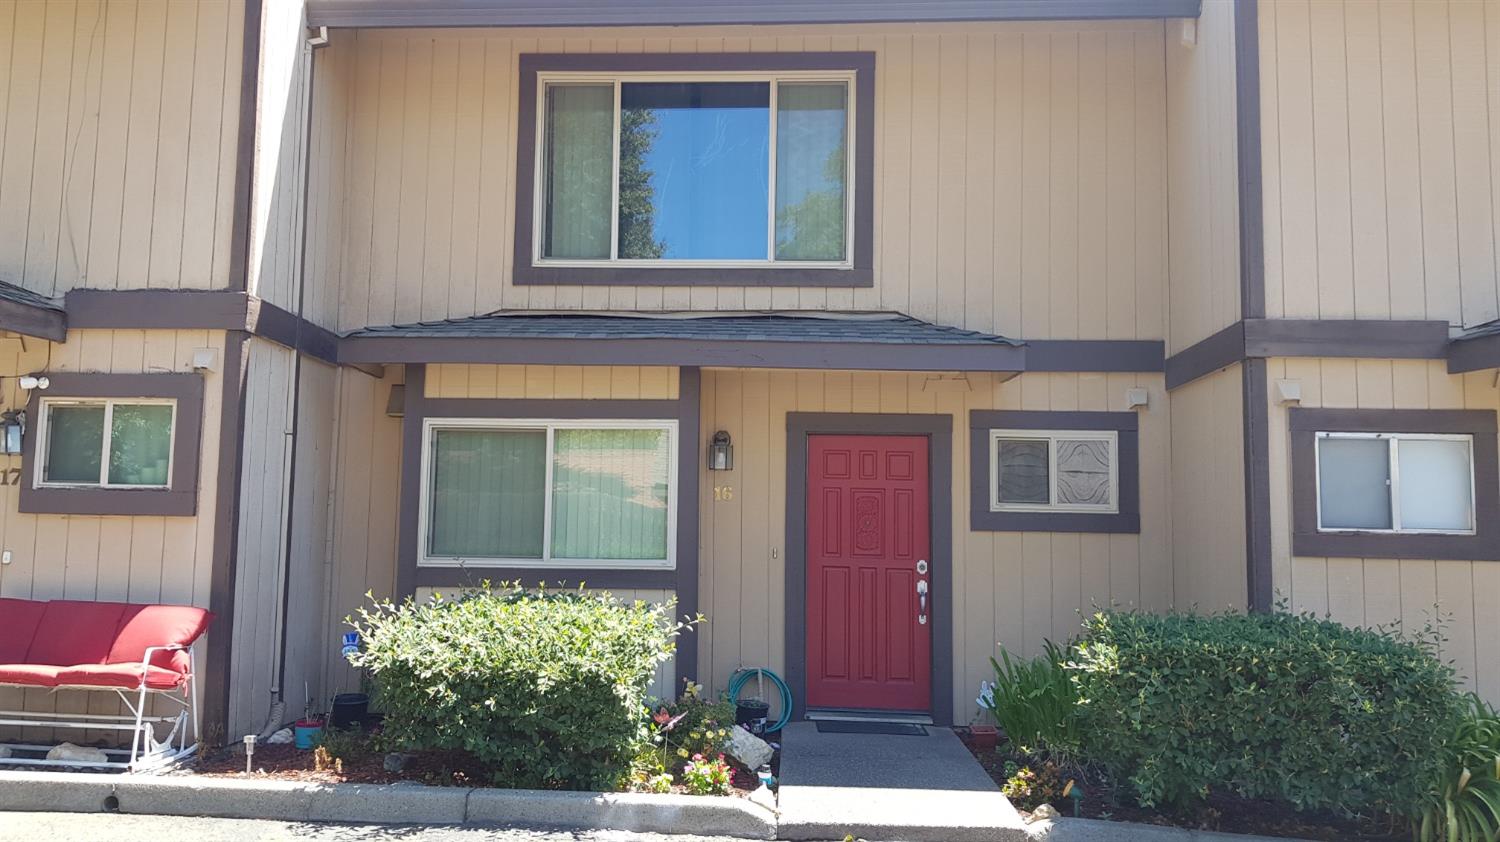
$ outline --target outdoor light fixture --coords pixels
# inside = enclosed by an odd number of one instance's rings
[[[25,425],[25,410],[12,409],[0,413],[0,453],[7,455],[14,455],[21,454]]]
[[[733,447],[730,435],[726,431],[720,430],[713,435],[709,448],[708,457],[708,469],[715,471],[727,471],[733,469]]]

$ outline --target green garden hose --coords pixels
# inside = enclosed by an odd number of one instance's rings
[[[763,677],[775,685],[779,690],[781,706],[781,717],[774,725],[767,728],[767,732],[779,732],[790,722],[793,704],[793,698],[790,688],[782,678],[770,670],[761,668],[744,668],[735,672],[729,681],[727,691],[731,701],[737,703],[741,692],[747,682],[758,676]]]

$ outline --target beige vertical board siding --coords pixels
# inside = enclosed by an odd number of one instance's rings
[[[240,504],[235,571],[234,645],[232,649],[229,736],[259,731],[275,694],[286,551],[293,420],[293,394],[295,387],[295,352],[271,343],[252,338],[246,372],[244,452],[240,482]]]
[[[425,396],[431,398],[575,399],[675,400],[678,396],[677,369],[668,367],[604,366],[538,366],[459,364],[437,364],[427,367]]]
[[[1171,469],[1172,529],[1171,554],[1173,562],[1175,602],[1178,607],[1214,611],[1247,606],[1244,510],[1244,457],[1240,445],[1242,426],[1242,373],[1239,364],[1199,379],[1174,391],[1171,396]]]
[[[1407,633],[1416,633],[1431,621],[1442,625],[1444,658],[1452,661],[1466,687],[1477,690],[1492,702],[1500,700],[1500,660],[1490,642],[1500,637],[1500,614],[1495,610],[1500,598],[1500,563],[1489,561],[1304,557],[1291,555],[1291,513],[1290,459],[1287,409],[1272,398],[1269,405],[1270,434],[1269,443],[1273,537],[1273,580],[1277,598],[1294,611],[1311,611],[1352,625],[1385,626],[1399,623]],[[1288,379],[1301,383],[1303,407],[1374,409],[1500,409],[1500,394],[1487,374],[1449,375],[1441,361],[1314,359],[1270,359],[1268,375],[1271,380]]]
[[[317,641],[323,664],[323,704],[333,693],[359,690],[360,676],[344,662],[338,650],[346,618],[368,604],[367,591],[377,598],[392,597],[396,584],[396,549],[401,453],[401,419],[385,415],[391,386],[402,382],[404,375],[398,367],[388,367],[386,379],[378,380],[353,369],[339,369],[336,375],[335,434],[332,453],[332,502],[330,532],[326,555],[327,581],[321,638]]]
[[[1268,316],[1292,318],[1428,318],[1472,326],[1500,317],[1497,282],[1497,215],[1500,211],[1500,94],[1500,54],[1495,22],[1500,10],[1492,0],[1285,0],[1260,6]]]
[[[1168,263],[1169,293],[1169,352],[1177,352],[1235,321],[1241,315],[1238,276],[1238,185],[1236,143],[1234,4],[1209,2],[1197,23],[1196,40],[1185,43],[1176,21],[1169,26],[1166,41],[1168,206],[1172,233]]]
[[[197,515],[189,517],[111,517],[20,514],[17,484],[0,485],[0,546],[12,553],[12,563],[0,566],[0,596],[29,599],[68,599],[182,603],[208,607],[222,381],[218,370],[205,373]],[[28,396],[17,387],[17,376],[35,372],[95,372],[110,373],[189,372],[193,349],[208,347],[224,353],[224,334],[204,331],[79,331],[72,331],[66,344],[12,338],[0,339],[0,403],[9,407],[23,405]],[[119,712],[111,696],[95,693],[0,690],[0,705],[8,709],[84,711],[107,714]],[[0,467],[30,471],[19,456],[0,457]],[[45,729],[28,729],[27,739],[49,740],[53,734]],[[118,733],[87,732],[87,738],[117,740]]]
[[[314,121],[342,121],[343,153],[318,151],[319,160],[342,168],[341,196],[340,219],[319,220],[338,268],[320,269],[339,278],[340,329],[421,319],[463,317],[504,308],[603,310],[889,309],[972,328],[1041,337],[1162,338],[1166,313],[1168,105],[1163,26],[1159,21],[885,26],[772,27],[752,37],[737,28],[402,31],[365,29],[336,39],[319,57],[319,96],[331,104]],[[873,290],[713,287],[517,287],[510,280],[515,206],[531,198],[513,196],[518,55],[539,52],[680,52],[844,50],[876,51],[876,284]],[[322,83],[325,62],[341,68]]]
[[[304,701],[324,699],[322,691],[328,547],[331,527],[331,498],[333,487],[333,444],[337,407],[337,368],[303,357],[300,375],[293,481],[289,542],[285,656],[286,664],[282,695],[287,704],[287,719],[302,715]]]
[[[977,715],[972,702],[998,642],[1017,654],[1036,654],[1045,639],[1063,639],[1075,631],[1083,613],[1114,603],[1130,608],[1143,604],[1145,587],[1168,589],[1150,600],[1163,608],[1173,604],[1171,559],[1165,539],[1170,530],[1168,441],[1169,419],[1161,377],[1090,374],[1028,374],[1003,383],[992,375],[969,375],[970,391],[927,387],[936,374],[715,369],[703,371],[703,436],[723,428],[737,443],[735,471],[705,474],[701,516],[700,609],[709,620],[699,647],[699,678],[711,688],[721,690],[735,669],[760,665],[785,673],[785,488],[803,478],[785,477],[787,412],[941,413],[954,416],[952,522],[934,527],[953,530],[954,604],[945,608],[954,612],[954,717],[965,723]],[[978,532],[969,531],[969,409],[1121,409],[1125,387],[1138,384],[1150,388],[1155,404],[1141,412],[1141,535],[1090,536],[1075,534]]]
[[[5,57],[0,82],[0,277],[47,295],[59,295],[71,288],[206,288],[227,286],[238,104],[244,0],[62,0],[14,2],[0,2],[0,38]]]
[[[249,292],[290,311],[297,308],[301,275],[302,230],[305,222],[303,200],[310,149],[307,120],[323,118],[309,110],[309,76],[313,51],[307,44],[303,2],[268,3],[263,10],[254,178],[251,205]],[[339,116],[338,102],[331,103],[330,116]],[[327,161],[320,156],[319,164],[336,165],[336,161]]]

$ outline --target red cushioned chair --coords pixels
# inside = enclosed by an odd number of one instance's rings
[[[144,771],[180,761],[195,752],[200,727],[192,684],[195,677],[192,647],[213,618],[209,612],[197,607],[65,600],[41,601],[0,598],[0,684],[28,688],[99,690],[114,691],[130,712],[130,716],[0,711],[0,725],[128,731],[132,733],[131,749],[105,749],[106,756],[127,755],[127,759],[95,763],[10,757],[2,762],[46,766],[89,766]],[[148,694],[171,700],[181,708],[172,716],[145,716]],[[13,744],[9,747],[29,751],[47,751],[48,746]],[[157,740],[158,724],[171,726],[164,740]],[[187,741],[190,723],[194,743]]]

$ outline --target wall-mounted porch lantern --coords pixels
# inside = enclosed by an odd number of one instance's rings
[[[25,425],[25,410],[12,409],[0,413],[0,453],[7,455],[18,455],[22,453],[22,449]]]
[[[733,447],[730,434],[725,431],[721,430],[714,433],[709,447],[708,458],[708,469],[714,471],[728,471],[733,469]]]

